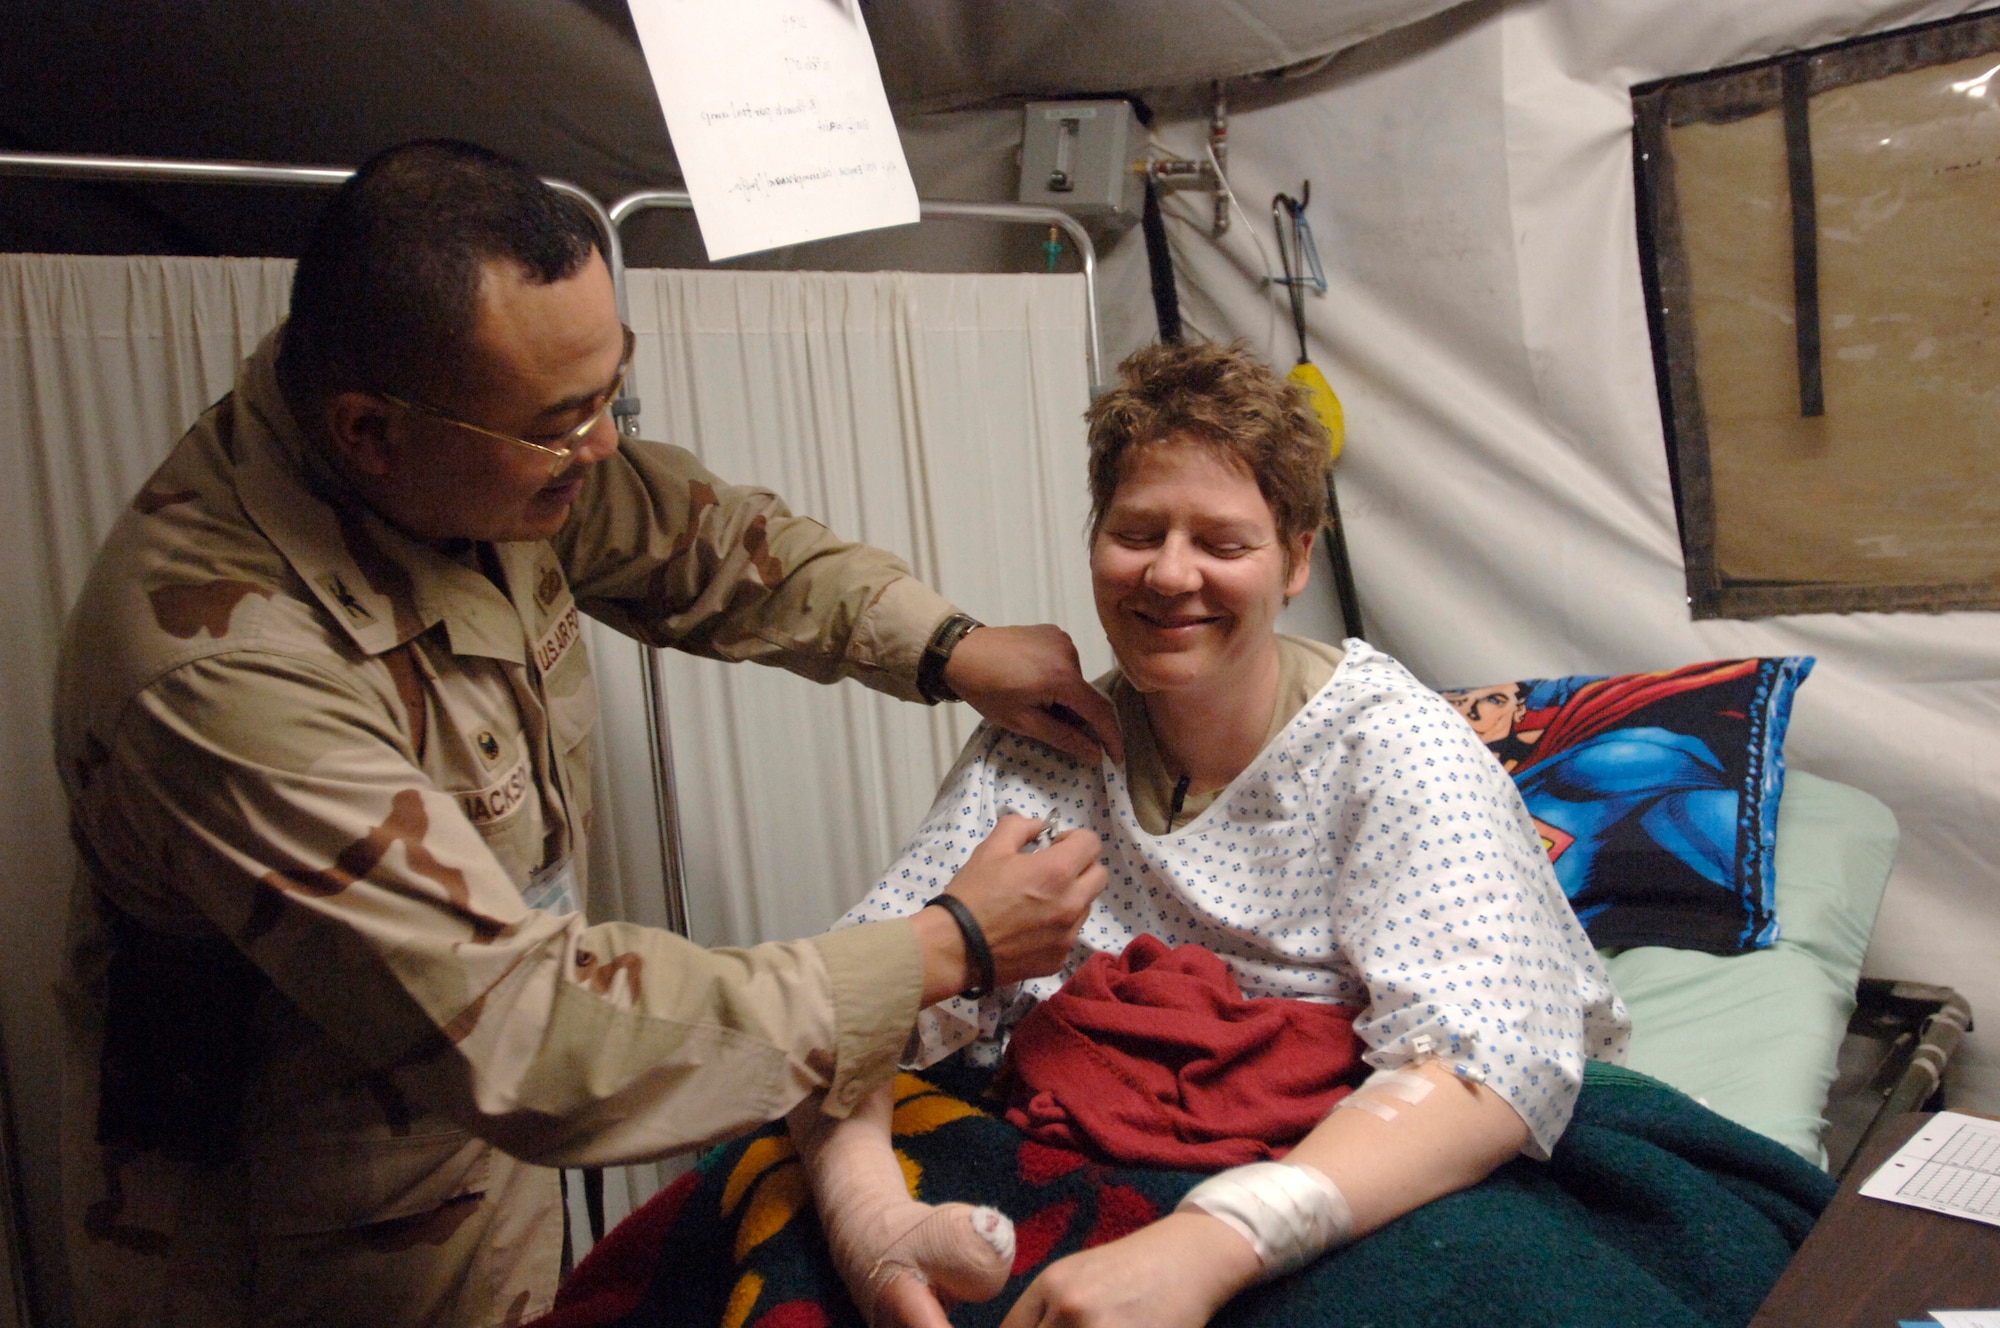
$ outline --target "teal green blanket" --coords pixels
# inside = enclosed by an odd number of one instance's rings
[[[1665,1084],[1629,1071],[1592,1064],[1571,1125],[1547,1164],[1516,1160],[1474,1188],[1439,1200],[1300,1272],[1245,1293],[1214,1320],[1218,1328],[1431,1328],[1442,1324],[1526,1328],[1719,1328],[1746,1324],[1836,1188],[1833,1181],[1782,1146],[1726,1121]],[[629,1221],[634,1233],[604,1242],[567,1286],[550,1324],[707,1328],[822,1328],[860,1323],[828,1259],[797,1160],[781,1130],[767,1130],[710,1153],[694,1176]],[[1050,1260],[1123,1234],[1167,1212],[1199,1175],[1109,1166],[1036,1144],[978,1105],[979,1080],[946,1072],[898,1081],[897,1143],[924,1199],[993,1203],[1015,1220],[1019,1247],[1014,1279],[996,1301],[953,1311],[956,1326],[993,1325],[1037,1271]]]

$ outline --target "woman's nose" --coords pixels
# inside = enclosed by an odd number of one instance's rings
[[[1193,550],[1186,539],[1170,534],[1161,543],[1147,569],[1146,581],[1150,588],[1161,594],[1176,595],[1189,593],[1199,587],[1200,577]]]

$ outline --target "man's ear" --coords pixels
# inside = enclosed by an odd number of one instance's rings
[[[1308,583],[1311,571],[1310,556],[1315,537],[1315,532],[1306,532],[1298,538],[1291,555],[1291,564],[1284,596],[1289,600],[1302,592]]]
[[[393,452],[389,437],[391,408],[378,397],[356,390],[334,394],[325,404],[325,419],[328,436],[337,459],[352,473],[372,477],[385,476],[393,467]]]

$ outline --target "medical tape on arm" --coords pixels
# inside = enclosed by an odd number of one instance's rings
[[[1400,1113],[1392,1100],[1415,1106],[1433,1091],[1435,1084],[1427,1077],[1412,1070],[1377,1070],[1351,1094],[1337,1103],[1335,1109],[1352,1108],[1366,1111],[1386,1121],[1394,1121]]]
[[[1394,1121],[1400,1113],[1393,1101],[1414,1106],[1430,1094],[1437,1085],[1433,1079],[1414,1071],[1427,1063],[1441,1061],[1434,1038],[1426,1032],[1411,1038],[1409,1044],[1414,1056],[1407,1069],[1377,1070],[1351,1094],[1336,1104],[1336,1109],[1352,1108],[1366,1111],[1386,1121]],[[1484,1083],[1486,1075],[1473,1064],[1445,1064],[1459,1079],[1475,1084]],[[1451,1038],[1454,1053],[1477,1042],[1477,1031],[1467,1030]]]
[[[1354,1218],[1345,1196],[1329,1178],[1313,1167],[1291,1162],[1258,1162],[1223,1171],[1200,1183],[1183,1198],[1176,1211],[1195,1208],[1225,1223],[1248,1241],[1263,1265],[1264,1277],[1274,1277],[1302,1267],[1324,1252],[1353,1238]]]

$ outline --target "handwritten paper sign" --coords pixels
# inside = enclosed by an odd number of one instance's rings
[[[630,0],[630,8],[711,260],[919,219],[919,205],[857,0]]]

